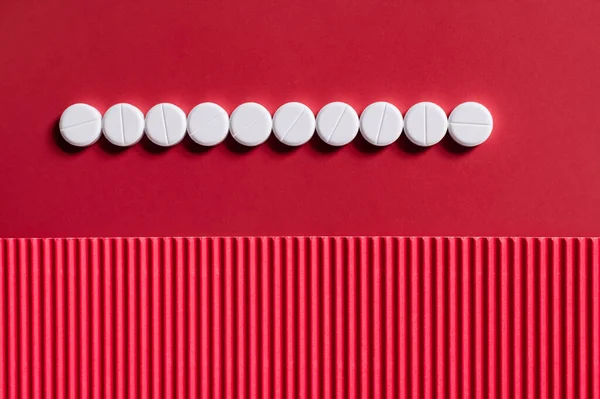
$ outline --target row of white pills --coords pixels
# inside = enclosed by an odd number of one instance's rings
[[[472,147],[483,143],[491,134],[493,127],[493,119],[488,109],[479,103],[469,102],[461,104],[447,117],[443,109],[434,103],[426,102],[418,103],[408,110],[404,118],[399,110],[391,103],[377,102],[370,105],[363,111],[360,117],[350,105],[340,102],[333,102],[323,107],[316,117],[306,105],[296,102],[287,103],[280,107],[272,117],[268,110],[260,104],[250,102],[238,106],[229,117],[223,108],[213,103],[204,103],[197,106],[186,116],[183,110],[172,104],[164,103],[153,106],[144,118],[142,111],[130,104],[117,104],[108,109],[103,117],[98,110],[87,104],[74,104],[63,112],[59,125],[61,133],[65,140],[74,146],[88,146],[97,141],[102,133],[113,144],[119,146],[130,146],[138,142],[145,132],[149,139],[157,145],[167,147],[179,143],[187,132],[194,141],[205,146],[214,146],[223,141],[229,132],[238,143],[247,146],[256,146],[265,142],[272,131],[282,143],[291,146],[299,146],[310,140],[315,131],[323,141],[333,146],[343,146],[352,141],[359,131],[368,142],[377,146],[385,146],[395,142],[404,130],[410,141],[419,146],[427,147],[439,143],[448,130],[454,140],[464,146]]]

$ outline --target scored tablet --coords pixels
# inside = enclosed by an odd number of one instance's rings
[[[362,136],[370,143],[377,146],[386,146],[396,141],[401,135],[404,125],[402,114],[393,104],[386,102],[377,102],[368,106],[362,113],[360,119],[360,128]]]
[[[415,105],[408,110],[405,117],[405,126],[404,130],[410,141],[419,146],[426,147],[431,146],[440,142],[447,132],[448,124],[448,120],[446,115],[442,108],[435,104],[430,102],[422,102]]]
[[[310,140],[314,134],[316,125],[314,113],[305,105],[298,102],[291,102],[283,105],[275,112],[273,119],[273,131],[276,137],[283,143],[290,146],[298,146],[304,144]]]
[[[102,116],[97,109],[87,104],[79,103],[70,106],[65,110],[61,116],[59,123],[59,129],[62,136],[70,145],[81,147],[88,146],[96,142],[99,138],[101,134],[102,122]]]
[[[162,103],[153,107],[146,116],[145,126],[145,130],[148,137],[152,142],[160,146],[166,147],[175,145],[182,141],[185,135],[187,122],[185,113],[178,107],[169,103]]]
[[[123,103],[115,105],[108,109],[104,116],[102,121],[103,127],[103,132],[108,141],[115,145],[124,147],[133,145],[140,141],[143,136],[145,122],[143,113],[136,107],[130,104]]]
[[[454,140],[463,146],[472,147],[479,145],[486,141],[491,135],[493,128],[493,119],[489,110],[481,104],[474,102],[466,102],[456,107],[449,116],[449,133]]]
[[[268,110],[263,106],[257,103],[252,102],[248,102],[237,107],[232,113],[230,119],[230,127],[231,133],[235,140],[242,145],[251,147],[259,145],[265,142],[268,138],[272,129],[272,118]]]
[[[229,130],[229,117],[226,111],[218,105],[210,102],[206,102],[198,105],[191,110],[187,119],[187,131],[191,138],[197,143],[206,146],[214,146],[225,140]]]
[[[326,105],[319,111],[316,120],[316,127],[319,137],[325,142],[333,146],[342,146],[347,144],[355,138],[359,129],[359,119],[355,110],[348,104],[341,102],[334,102]]]

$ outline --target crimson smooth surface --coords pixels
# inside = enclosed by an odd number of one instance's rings
[[[443,1],[285,2],[271,0],[191,1],[76,1],[32,2],[5,0],[0,3],[0,188],[0,236],[222,235],[349,234],[456,235],[600,235],[600,129],[595,119],[600,101],[600,3],[592,0],[531,2],[466,0],[459,3]],[[380,149],[369,146],[359,137],[345,148],[331,149],[316,138],[304,147],[289,150],[275,140],[248,151],[230,140],[208,151],[189,141],[164,151],[145,141],[127,150],[116,149],[105,141],[79,152],[60,141],[56,126],[61,113],[70,103],[87,102],[103,112],[113,104],[128,101],[146,112],[157,102],[173,102],[188,112],[198,103],[213,100],[230,112],[242,102],[258,101],[273,113],[284,102],[301,101],[315,112],[331,101],[346,101],[358,111],[379,100],[393,103],[403,112],[420,101],[434,101],[448,113],[461,102],[476,101],[488,106],[496,123],[490,140],[477,149],[463,150],[448,137],[435,147],[420,151],[402,137],[399,144]]]

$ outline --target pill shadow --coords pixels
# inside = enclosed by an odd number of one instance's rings
[[[111,143],[110,142],[103,134],[99,139],[98,143],[99,147],[105,152],[112,155],[117,155],[122,153],[126,151],[132,147],[124,147],[115,145]]]
[[[156,154],[157,155],[166,153],[168,150],[172,148],[173,147],[165,147],[158,145],[154,143],[145,135],[144,135],[141,140],[139,144],[141,145],[144,150],[152,154]]]
[[[460,155],[465,155],[471,152],[476,147],[469,147],[463,146],[456,142],[452,138],[449,134],[445,134],[447,135],[442,139],[441,143],[440,143],[445,150],[453,154]]]
[[[355,138],[352,143],[356,149],[362,153],[367,154],[376,154],[381,152],[386,146],[377,146],[370,143],[361,135],[363,134],[358,134]]]
[[[302,146],[293,146],[287,145],[283,143],[273,134],[272,134],[267,141],[266,145],[267,144],[271,150],[279,154],[287,154],[292,153],[298,150]]]
[[[190,136],[186,134],[181,144],[182,144],[186,151],[196,154],[203,154],[207,153],[211,151],[216,147],[214,146],[206,146],[196,143]]]
[[[320,153],[325,154],[330,154],[335,153],[341,150],[345,146],[336,146],[330,145],[325,142],[316,134],[315,134],[308,143],[312,149]]]
[[[68,143],[62,136],[60,130],[59,121],[61,120],[57,120],[53,125],[51,130],[51,134],[52,140],[57,147],[63,152],[67,154],[77,154],[82,152],[88,147],[80,147],[74,146]]]
[[[401,134],[397,142],[397,146],[404,152],[408,154],[414,155],[418,155],[423,154],[432,147],[422,147],[415,144],[411,142],[405,134]]]
[[[241,144],[234,139],[232,135],[228,135],[225,140],[224,143],[228,149],[229,150],[234,153],[239,154],[247,154],[251,152],[257,148],[261,146],[260,145],[252,147],[253,146],[245,146]]]

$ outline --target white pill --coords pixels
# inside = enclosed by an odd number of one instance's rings
[[[206,146],[214,146],[220,143],[226,138],[229,128],[229,117],[226,111],[217,104],[208,102],[197,105],[189,114],[187,121],[187,131],[191,138],[197,143]]]
[[[275,112],[273,119],[273,131],[276,137],[283,143],[290,146],[298,146],[304,144],[310,140],[314,133],[316,124],[313,112],[304,104],[296,102],[291,102],[283,105]]]
[[[448,125],[448,120],[446,115],[442,108],[435,104],[430,102],[423,102],[415,105],[408,110],[405,117],[405,132],[410,141],[419,146],[425,147],[434,145],[441,141],[447,131]]]
[[[325,142],[333,146],[342,146],[347,144],[355,138],[359,129],[359,119],[355,110],[349,105],[342,102],[334,102],[328,104],[321,109],[316,118],[316,127],[319,137]]]
[[[396,141],[401,135],[404,125],[402,114],[394,105],[386,102],[377,102],[368,106],[362,113],[360,119],[360,128],[362,136],[371,144],[379,146],[386,146]]]
[[[145,125],[145,130],[148,137],[152,142],[160,146],[172,146],[177,144],[184,138],[186,131],[186,114],[178,107],[169,103],[161,103],[150,109],[146,116]]]
[[[137,107],[125,103],[121,103],[113,106],[106,111],[103,118],[103,132],[108,141],[115,145],[124,147],[133,145],[140,141],[144,132],[144,115]]]
[[[236,108],[231,115],[230,122],[230,128],[232,135],[236,141],[245,146],[256,146],[265,142],[268,138],[272,129],[272,118],[268,110],[260,104],[249,102],[241,105]]]
[[[86,104],[79,103],[70,106],[64,111],[60,119],[59,128],[62,136],[66,141],[72,145],[82,147],[90,145],[96,142],[99,138],[101,134],[102,122],[102,116],[96,108]]]
[[[456,107],[449,116],[449,133],[454,140],[463,146],[472,147],[479,145],[486,141],[491,135],[493,128],[493,119],[489,110],[481,104],[474,102],[466,102]]]

